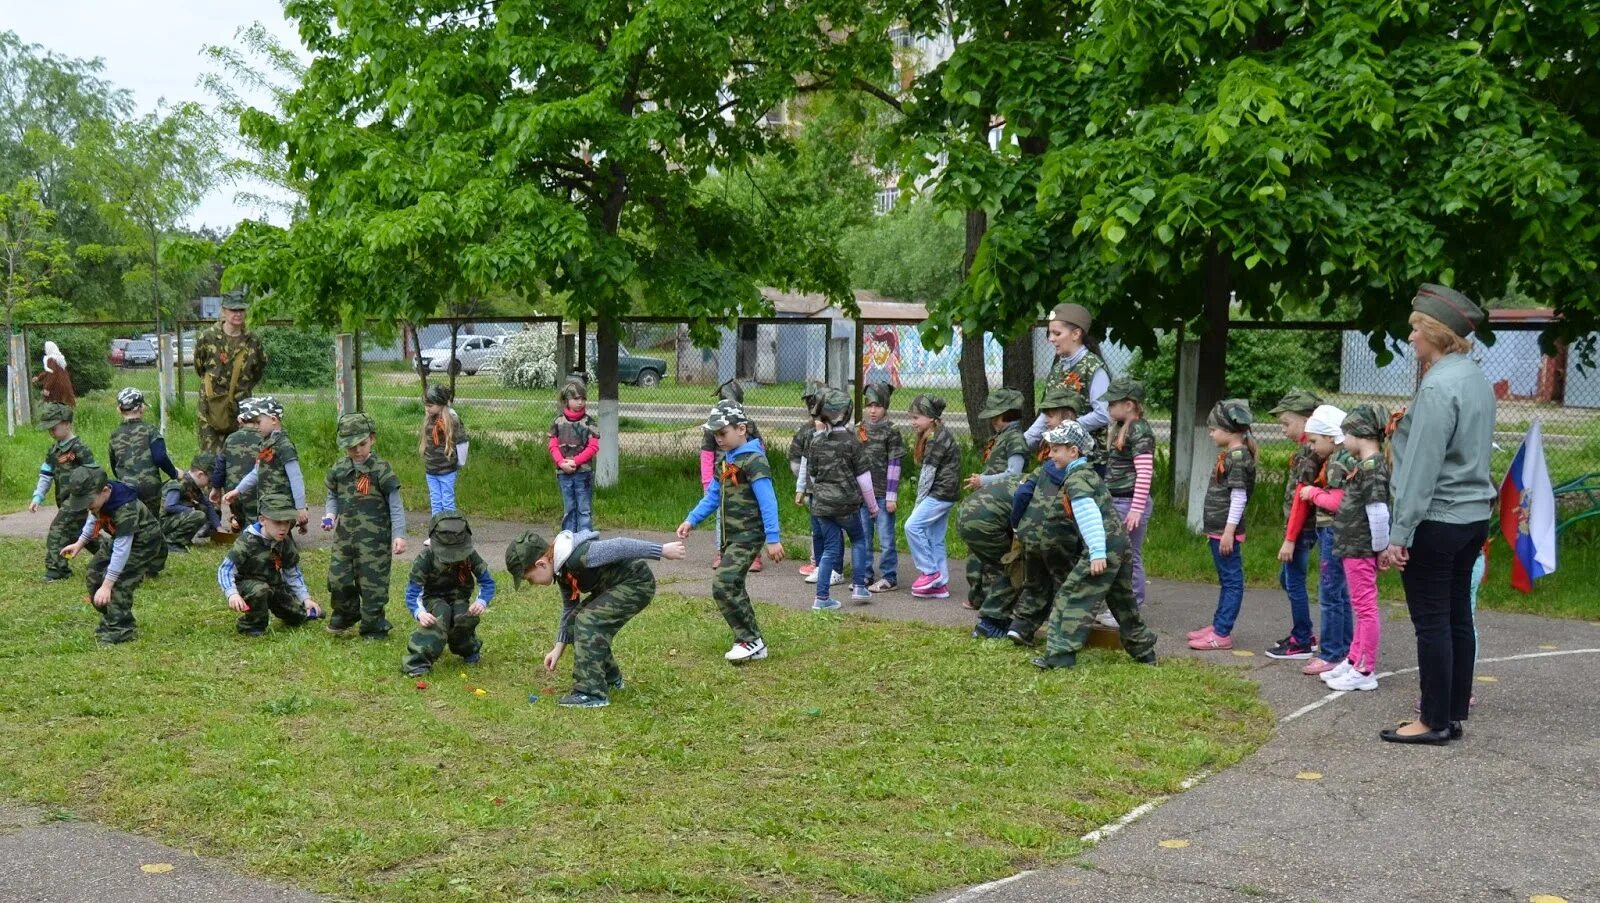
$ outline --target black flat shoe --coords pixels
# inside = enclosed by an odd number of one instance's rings
[[[1460,721],[1451,721],[1448,730],[1449,739],[1453,741],[1461,739],[1464,735],[1463,723]]]
[[[1431,729],[1421,733],[1408,735],[1400,734],[1397,729],[1385,729],[1380,732],[1380,739],[1386,742],[1405,744],[1443,745],[1452,739],[1450,729]]]

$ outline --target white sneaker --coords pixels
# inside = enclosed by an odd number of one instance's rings
[[[1096,619],[1099,625],[1112,629],[1119,629],[1119,624],[1108,608],[1102,611],[1098,614]]]
[[[740,664],[751,661],[765,659],[769,653],[763,639],[759,639],[752,643],[736,642],[724,656],[727,661],[734,664]]]
[[[841,585],[844,581],[844,577],[839,571],[835,571],[831,574],[829,586],[834,586]],[[811,573],[805,576],[804,582],[810,584],[814,584],[818,582],[817,571],[813,570]]]
[[[1346,674],[1338,678],[1328,681],[1329,688],[1336,691],[1358,691],[1377,690],[1378,682],[1374,674],[1364,674],[1352,667]]]
[[[1331,685],[1332,681],[1343,677],[1354,669],[1348,660],[1340,662],[1334,669],[1322,673],[1319,676],[1322,681]]]

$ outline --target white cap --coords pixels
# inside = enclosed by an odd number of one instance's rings
[[[1330,437],[1337,444],[1342,444],[1345,438],[1341,426],[1346,414],[1341,408],[1327,404],[1322,404],[1315,408],[1306,423],[1304,430],[1306,434]]]

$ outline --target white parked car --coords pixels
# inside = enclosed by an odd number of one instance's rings
[[[473,375],[497,358],[502,351],[500,347],[501,338],[496,336],[472,335],[458,335],[457,340],[455,362],[457,372]],[[445,372],[451,367],[451,346],[448,338],[422,351],[418,369],[426,368],[429,372]]]

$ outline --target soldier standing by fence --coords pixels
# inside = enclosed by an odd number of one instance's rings
[[[200,382],[197,404],[197,425],[199,451],[222,452],[225,438],[238,429],[238,401],[249,396],[264,374],[267,359],[258,337],[244,328],[244,319],[247,302],[242,293],[224,297],[221,321],[209,327],[198,337],[194,353],[194,366]]]

